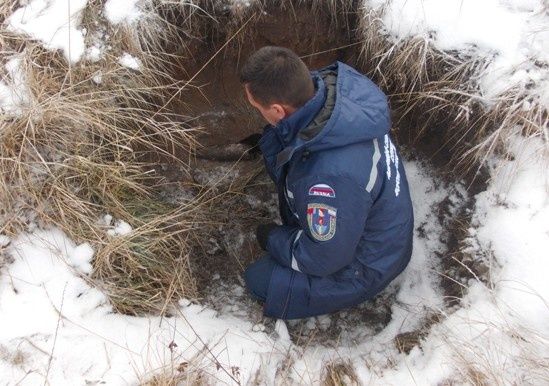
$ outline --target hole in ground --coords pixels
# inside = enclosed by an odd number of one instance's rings
[[[246,266],[262,254],[255,241],[254,230],[258,224],[275,220],[278,216],[276,190],[264,170],[260,157],[247,151],[248,147],[238,142],[252,134],[260,132],[264,124],[257,112],[248,105],[237,75],[239,64],[252,52],[265,45],[279,45],[289,47],[302,56],[312,70],[339,60],[359,68],[359,47],[352,32],[356,23],[355,12],[336,17],[327,11],[312,10],[311,6],[301,2],[290,10],[269,6],[241,31],[239,36],[224,46],[236,28],[208,28],[205,38],[191,44],[190,52],[177,52],[180,58],[174,65],[176,79],[186,80],[194,76],[193,84],[174,108],[193,118],[191,124],[204,127],[197,137],[202,146],[188,173],[166,164],[163,169],[171,184],[163,193],[167,200],[174,201],[196,194],[197,186],[208,188],[220,196],[210,207],[212,221],[199,236],[201,245],[192,257],[192,269],[196,276],[203,303],[223,313],[229,313],[257,323],[257,329],[272,329],[273,321],[262,319],[262,308],[248,297],[241,276]],[[403,124],[392,133],[401,147],[414,201],[416,224],[414,254],[407,270],[376,298],[352,309],[325,316],[290,322],[290,332],[295,342],[306,344],[313,342],[328,344],[359,341],[379,333],[391,323],[400,326],[397,330],[405,332],[394,337],[399,350],[408,352],[438,319],[438,310],[458,305],[471,271],[480,273],[484,270],[471,262],[463,265],[460,252],[460,237],[464,237],[473,203],[472,195],[484,189],[483,180],[457,182],[443,169],[451,155],[441,137],[433,136],[423,142],[412,141],[414,126]]]

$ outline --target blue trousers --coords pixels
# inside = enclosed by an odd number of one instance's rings
[[[263,256],[255,262],[249,265],[244,272],[244,278],[248,289],[254,298],[262,302],[265,302],[267,298],[267,293],[272,273],[274,268],[277,263],[271,258],[268,256]]]

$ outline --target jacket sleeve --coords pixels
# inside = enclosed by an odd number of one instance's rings
[[[268,238],[267,249],[271,256],[282,265],[307,274],[323,277],[335,273],[351,263],[355,256],[357,246],[363,233],[366,221],[371,204],[371,197],[365,189],[348,177],[335,177],[323,178],[319,175],[299,181],[294,186],[294,192],[290,193],[295,197],[292,201],[294,212],[298,215],[299,226],[280,226],[271,231]]]

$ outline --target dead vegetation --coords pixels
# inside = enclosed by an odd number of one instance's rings
[[[446,161],[460,176],[472,171],[474,175],[493,152],[506,152],[503,143],[512,135],[538,136],[547,141],[547,110],[539,104],[528,110],[522,107],[531,102],[521,90],[510,90],[488,109],[479,94],[474,75],[484,71],[487,59],[438,51],[428,38],[406,40],[395,43],[382,33],[380,14],[368,9],[355,10],[352,2],[332,0],[324,2],[282,0],[275,2],[258,1],[247,7],[220,7],[209,0],[194,6],[168,1],[147,2],[147,16],[134,25],[109,25],[100,14],[104,1],[94,0],[85,8],[82,24],[88,31],[87,46],[109,38],[110,47],[99,61],[84,60],[70,67],[60,52],[45,51],[39,44],[0,29],[0,63],[17,56],[28,87],[32,102],[18,116],[0,115],[0,233],[14,235],[35,223],[44,226],[57,225],[78,242],[88,241],[96,249],[93,278],[108,294],[116,310],[129,314],[166,313],[172,300],[200,297],[190,254],[208,249],[207,236],[223,237],[219,225],[229,222],[228,212],[239,213],[239,201],[252,179],[253,173],[222,189],[191,182],[192,197],[182,202],[169,203],[159,197],[159,190],[167,183],[157,165],[162,162],[177,166],[192,179],[190,166],[196,146],[194,117],[182,115],[178,108],[190,90],[202,92],[195,81],[203,66],[181,78],[174,77],[174,65],[199,57],[197,47],[215,47],[201,63],[206,64],[230,48],[234,54],[250,48],[249,32],[264,10],[278,8],[295,17],[300,7],[314,14],[331,15],[333,26],[347,32],[347,43],[327,50],[360,57],[363,69],[390,95],[401,141],[414,145],[431,136],[438,136],[453,158]],[[147,385],[204,384],[200,372],[183,370],[155,376],[143,382]],[[327,365],[324,380],[325,385],[358,384],[357,377],[348,363],[336,363]],[[428,329],[396,337],[395,344],[406,354],[428,334]],[[447,271],[450,280],[469,275],[467,256],[456,252],[456,260]],[[130,224],[133,229],[130,234],[110,236],[106,233],[113,225],[102,220],[106,214]],[[143,63],[139,72],[122,66],[118,60],[123,51],[132,54]],[[485,368],[470,368],[462,374],[474,384],[485,382]],[[0,6],[0,24],[16,7],[17,1],[5,1]],[[305,59],[309,60],[324,50],[312,40]],[[360,11],[358,32],[354,36],[350,15]],[[451,295],[458,299],[463,293],[464,285],[458,282]],[[212,263],[195,259],[203,270]],[[211,42],[220,36],[223,44],[216,46]],[[251,224],[256,211],[245,218]]]
[[[323,382],[322,383],[323,386],[356,386],[360,385],[360,381],[355,372],[353,367],[351,363],[342,361],[340,362],[335,362],[327,364],[324,373],[325,373]]]
[[[180,369],[178,369],[174,372],[169,372],[157,374],[139,384],[142,386],[177,386],[181,385],[198,386],[206,386],[210,384],[202,371],[189,371],[185,369],[185,364],[182,364]]]
[[[44,226],[55,224],[77,241],[91,243],[97,252],[94,261],[94,277],[99,285],[106,289],[116,309],[124,313],[159,312],[165,310],[167,300],[198,296],[188,263],[188,254],[192,242],[189,238],[189,230],[194,230],[200,222],[197,202],[170,206],[155,199],[156,190],[163,182],[162,176],[155,171],[156,161],[164,157],[186,169],[188,158],[179,158],[178,154],[192,154],[195,143],[193,135],[194,128],[184,122],[188,119],[166,108],[175,94],[184,92],[166,70],[167,55],[158,50],[170,36],[141,35],[150,40],[137,40],[125,30],[112,30],[100,19],[95,24],[89,19],[101,2],[90,2],[82,18],[90,29],[89,36],[111,34],[111,47],[99,61],[85,59],[75,65],[69,65],[61,52],[46,51],[39,44],[2,30],[3,60],[16,58],[28,89],[28,102],[17,115],[1,115],[0,120],[0,185],[2,233],[13,235],[35,223]],[[131,224],[133,231],[128,235],[109,237],[106,232],[110,225],[100,221],[107,214]],[[129,51],[144,63],[138,71],[124,67],[119,61],[120,54]],[[181,35],[172,30],[172,42]]]
[[[361,53],[362,68],[389,94],[396,119],[396,126],[401,128],[399,134],[406,143],[417,146],[433,137],[437,138],[434,153],[445,147],[450,157],[445,164],[461,177],[476,175],[494,153],[505,154],[507,140],[516,135],[540,138],[547,143],[547,127],[549,120],[546,107],[529,95],[527,89],[509,89],[491,104],[482,95],[477,81],[493,58],[458,52],[448,52],[437,49],[430,36],[409,38],[396,41],[382,31],[383,6],[378,10],[362,8],[363,16],[360,20],[359,35],[364,37]]]

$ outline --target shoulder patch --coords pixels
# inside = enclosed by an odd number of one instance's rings
[[[335,235],[336,229],[336,221],[337,209],[330,206],[318,203],[310,203],[307,207],[307,220],[311,234],[316,240],[323,241],[328,241]]]
[[[335,190],[330,186],[326,184],[318,184],[311,186],[308,192],[309,196],[318,196],[334,198],[336,197]]]

